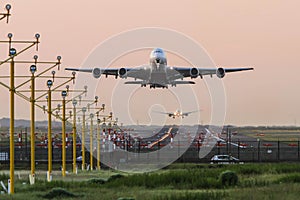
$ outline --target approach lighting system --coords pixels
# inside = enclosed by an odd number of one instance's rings
[[[48,80],[47,82],[47,86],[50,90],[51,86],[52,88],[53,82],[52,80]]]
[[[79,98],[79,106],[81,104],[82,96],[80,94],[78,98]]]
[[[11,49],[11,43],[13,35],[12,33],[8,33],[9,43],[9,49]],[[9,53],[9,55],[10,55],[10,54]]]
[[[67,95],[67,90],[66,92],[65,90],[61,92],[61,95],[64,99]]]
[[[5,8],[7,12],[7,13],[2,14],[1,12],[0,16],[0,20],[4,19],[5,17],[6,19],[6,23],[10,22],[9,21],[9,17],[11,14],[10,15],[11,5],[10,4],[6,4]]]
[[[41,34],[37,33],[35,34],[36,42],[36,51],[38,51],[38,46],[40,35]]]
[[[7,11],[10,11],[11,7],[10,3],[9,5],[8,3],[5,7]]]
[[[72,73],[73,79],[73,84],[75,84],[75,78],[76,72],[73,71]]]
[[[87,94],[87,90],[88,86],[85,85],[84,87],[85,93],[85,97]]]
[[[13,57],[15,56],[17,52],[15,48],[10,48],[9,53],[10,56]]]
[[[35,54],[33,58],[36,66],[37,62],[38,56],[36,55]]]
[[[36,65],[31,65],[30,67],[30,71],[33,75],[35,73],[37,69]]]
[[[50,72],[52,73],[52,78],[54,83],[55,73],[57,72],[54,71]]]
[[[97,107],[98,99],[100,97],[97,96],[95,96],[95,103]]]
[[[40,38],[40,34],[36,33],[35,36],[36,39],[38,40]]]
[[[77,103],[77,101],[78,100],[74,99],[72,101],[73,106],[76,107]]]
[[[60,70],[60,65],[62,56],[61,58],[61,56],[57,56],[57,62],[58,60],[57,65],[58,63],[57,67],[58,65],[58,70]]]

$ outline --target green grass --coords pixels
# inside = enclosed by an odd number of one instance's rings
[[[34,199],[117,199],[142,199],[146,200],[177,199],[273,199],[298,199],[300,194],[299,190],[300,186],[300,164],[294,163],[281,163],[279,164],[255,164],[233,165],[214,165],[192,164],[174,164],[156,172],[139,174],[128,174],[107,170],[88,172],[81,172],[76,175],[72,174],[68,174],[66,178],[61,178],[59,173],[55,174],[54,181],[48,183],[45,178],[39,177],[34,185],[29,185],[27,178],[23,176],[15,181],[15,194],[11,196],[6,194],[0,195],[0,199]],[[234,172],[238,177],[237,185],[223,185],[220,179],[220,175],[227,170]],[[6,184],[8,175],[1,173],[0,178]]]

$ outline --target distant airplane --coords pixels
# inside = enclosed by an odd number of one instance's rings
[[[168,88],[169,85],[173,87],[183,84],[195,84],[195,81],[183,81],[184,78],[189,77],[194,78],[201,77],[201,80],[205,75],[209,75],[212,77],[215,73],[218,78],[223,78],[225,75],[225,73],[235,72],[249,70],[253,70],[253,68],[224,68],[220,67],[216,69],[217,68],[210,68],[184,67],[167,66],[167,60],[166,56],[164,52],[161,48],[155,48],[150,55],[150,65],[144,65],[134,68],[112,68],[104,69],[98,68],[88,69],[66,68],[64,69],[66,70],[84,72],[92,73],[95,78],[99,78],[103,73],[107,78],[108,75],[115,76],[115,78],[125,78],[129,77],[134,78],[134,81],[128,81],[124,84],[137,84],[142,86],[140,87],[145,87],[148,85],[152,88]]]
[[[217,140],[218,142],[226,144],[227,142],[227,141],[223,139],[218,136],[215,136],[209,129],[205,128],[206,133],[207,135],[205,136],[210,136]],[[245,146],[235,143],[234,143],[230,141],[228,141],[228,144],[230,144],[237,147],[242,148],[246,148]]]
[[[174,119],[177,117],[185,118],[183,117],[187,116],[192,113],[199,112],[197,111],[186,112],[184,113],[179,110],[175,110],[177,111],[170,113],[171,112],[164,113],[166,112],[154,111],[154,112],[162,114],[167,114],[168,116],[173,118]]]

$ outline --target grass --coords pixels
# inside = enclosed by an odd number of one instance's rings
[[[174,164],[156,172],[140,174],[125,174],[103,169],[101,172],[81,172],[77,175],[68,174],[65,179],[60,178],[58,173],[54,178],[54,181],[48,182],[41,178],[36,180],[36,184],[29,185],[27,178],[17,179],[15,183],[15,194],[12,196],[5,194],[0,195],[0,199],[34,199],[117,199],[143,199],[147,200],[174,199],[264,199],[292,199],[298,199],[299,195],[300,181],[300,164],[294,163],[282,163],[278,164],[255,164],[233,165],[214,165],[192,164]],[[238,181],[237,185],[223,185],[220,179],[220,175],[227,170],[234,172],[238,177]],[[1,173],[0,178],[6,184],[8,175]]]

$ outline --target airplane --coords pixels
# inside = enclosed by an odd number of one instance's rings
[[[253,67],[243,68],[210,68],[184,67],[167,66],[167,58],[165,53],[163,49],[159,48],[156,48],[151,51],[150,56],[150,63],[147,65],[143,65],[138,67],[132,68],[112,68],[102,69],[97,67],[92,69],[69,68],[65,68],[65,70],[76,71],[83,72],[92,73],[94,78],[99,78],[103,73],[107,79],[108,75],[115,76],[116,80],[118,77],[127,79],[125,78],[129,77],[134,78],[134,81],[128,81],[124,84],[134,84],[141,85],[141,87],[145,87],[149,84],[150,88],[165,88],[167,89],[169,85],[175,88],[177,85],[190,84],[195,84],[195,81],[185,81],[182,79],[189,77],[192,79],[199,77],[202,79],[204,75],[210,75],[211,77],[215,74],[219,78],[223,78],[226,73],[242,71],[253,70]]]
[[[197,111],[186,112],[184,113],[179,110],[176,110],[176,111],[172,113],[168,113],[167,111],[167,113],[158,111],[154,111],[154,112],[162,114],[167,114],[168,116],[173,118],[174,120],[176,117],[180,117],[185,118],[183,117],[187,116],[192,113],[199,112]]]
[[[205,128],[206,134],[206,136],[211,137],[218,141],[218,142],[226,144],[227,142],[227,141],[218,136],[214,136],[216,135],[212,133],[209,129]],[[233,146],[235,146],[241,148],[247,148],[244,146],[236,143],[230,142],[227,143],[230,144]]]

